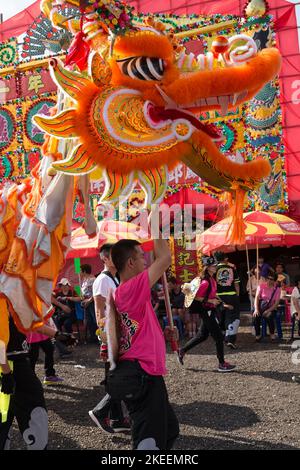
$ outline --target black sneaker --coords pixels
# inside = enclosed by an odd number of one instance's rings
[[[126,418],[122,419],[124,420],[118,420],[112,421],[112,425],[111,426],[114,432],[121,432],[130,431],[131,429],[131,425],[128,419]]]
[[[229,364],[228,362],[223,362],[225,363],[219,363],[218,370],[220,372],[230,372],[234,370],[236,366],[234,365]]]
[[[67,357],[72,354],[72,351],[68,351],[68,350],[66,351],[62,353],[61,352],[59,357],[62,359],[66,357]]]
[[[185,352],[184,354],[183,350],[179,349],[177,352],[177,359],[179,363],[179,364],[183,366],[184,364],[183,357],[184,359]]]
[[[92,410],[88,412],[90,417],[94,422],[97,426],[105,432],[109,434],[113,434],[115,432],[111,425],[110,426],[110,421],[109,417],[104,417],[98,418],[95,413]]]

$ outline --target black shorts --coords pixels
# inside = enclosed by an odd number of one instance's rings
[[[132,421],[132,430],[133,448],[139,450],[165,450],[171,448],[179,433],[179,428],[178,421],[172,408],[169,402],[166,387],[162,376],[154,376],[146,373],[141,367],[137,361],[120,361],[117,365],[116,369],[108,373],[107,390],[113,399],[122,400],[125,402]]]
[[[190,306],[189,309],[189,313],[194,314],[201,314],[203,310],[203,306],[202,302],[198,301],[199,300],[194,300]]]

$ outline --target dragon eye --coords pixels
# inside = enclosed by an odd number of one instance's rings
[[[162,80],[164,71],[164,64],[163,59],[159,58],[139,57],[133,57],[124,59],[120,60],[116,60],[123,74],[135,79],[144,80],[155,80],[157,81]]]

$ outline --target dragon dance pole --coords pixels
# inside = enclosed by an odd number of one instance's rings
[[[249,294],[251,310],[252,312],[253,306],[253,301],[251,289],[251,281],[250,268],[249,255],[247,243],[246,244],[245,246],[246,248],[247,267],[248,278],[249,288]]]
[[[167,280],[166,273],[164,273],[162,277],[162,281],[164,293],[166,310],[167,317],[170,330],[170,331],[174,331],[174,325],[171,307],[170,299]],[[179,348],[178,345],[178,341],[172,336],[171,335],[170,340],[172,351],[177,353]]]

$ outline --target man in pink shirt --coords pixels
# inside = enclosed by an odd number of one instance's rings
[[[121,283],[115,292],[115,304],[120,322],[119,355],[116,368],[109,373],[108,382],[108,390],[110,395],[125,402],[132,420],[132,426],[133,448],[137,450],[155,450],[170,449],[179,433],[179,427],[177,419],[168,399],[168,395],[163,377],[166,373],[166,353],[164,337],[151,303],[151,288],[160,278],[171,263],[171,258],[167,241],[160,239],[154,240],[155,261],[147,270],[142,248],[138,242],[133,240],[121,240],[112,247],[112,259],[120,276]]]

